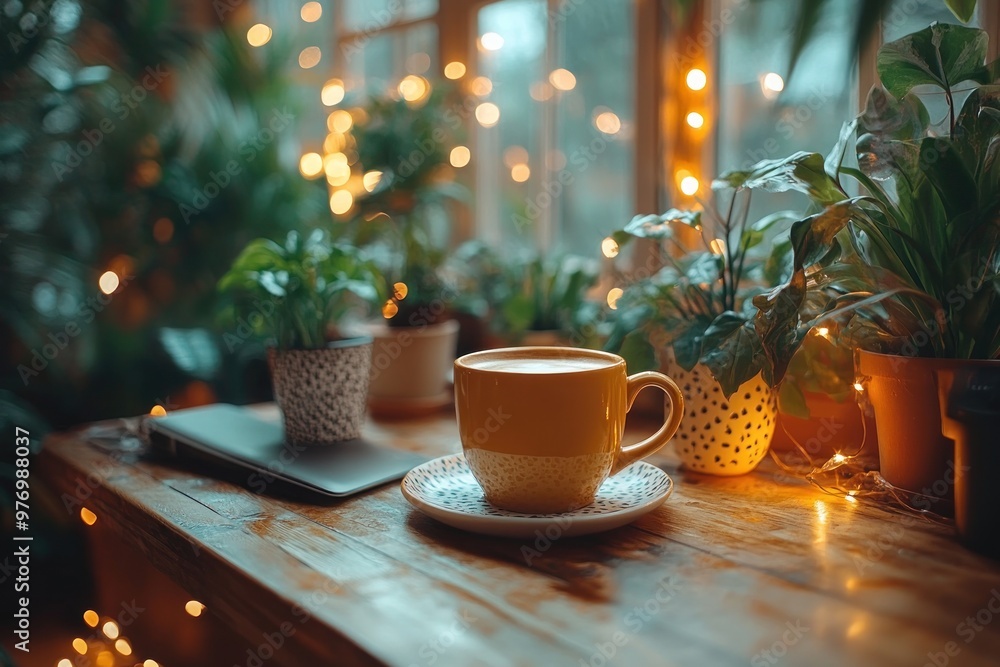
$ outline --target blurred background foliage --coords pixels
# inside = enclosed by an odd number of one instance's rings
[[[35,432],[108,417],[148,412],[155,403],[170,409],[217,400],[241,401],[267,398],[268,386],[256,348],[228,349],[220,345],[222,328],[203,329],[213,321],[216,282],[242,247],[255,236],[275,237],[328,220],[324,184],[302,180],[296,170],[295,124],[302,113],[282,71],[292,55],[290,43],[256,51],[225,25],[239,25],[230,12],[224,24],[211,3],[44,0],[30,3],[8,0],[0,2],[0,91],[0,305],[0,343],[5,371],[0,389],[0,419],[33,426]],[[109,296],[101,292],[110,270],[120,283]]]

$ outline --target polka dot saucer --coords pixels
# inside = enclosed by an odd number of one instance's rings
[[[656,466],[642,461],[634,463],[602,484],[593,503],[575,511],[556,514],[524,514],[496,508],[486,501],[481,488],[471,472],[462,454],[453,454],[432,460],[413,469],[404,478],[401,484],[402,494],[413,506],[440,522],[467,531],[496,536],[516,538],[535,538],[539,532],[551,539],[584,535],[610,530],[627,524],[660,506],[672,493],[674,485],[668,475]]]

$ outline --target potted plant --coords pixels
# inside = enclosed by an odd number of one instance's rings
[[[283,416],[287,439],[296,443],[328,443],[358,438],[363,424],[372,358],[371,337],[342,337],[339,326],[348,315],[367,304],[378,303],[384,294],[383,279],[372,261],[365,259],[357,248],[330,240],[328,233],[316,229],[306,237],[291,231],[282,245],[266,238],[251,240],[219,282],[218,289],[232,297],[234,319],[269,341],[268,357],[275,397]]]
[[[595,260],[571,255],[555,255],[543,258],[539,253],[519,254],[504,260],[497,251],[477,240],[462,245],[455,253],[456,264],[465,277],[465,308],[481,313],[488,324],[491,340],[487,343],[494,347],[510,345],[553,345],[586,346],[595,342],[595,323],[600,315],[600,304],[587,299],[587,293],[597,283],[599,268]]]
[[[661,268],[630,284],[616,303],[617,321],[605,348],[619,352],[628,361],[629,373],[661,366],[684,391],[686,418],[676,437],[678,455],[690,470],[720,475],[736,475],[751,471],[766,455],[775,426],[776,401],[769,384],[770,370],[754,326],[752,298],[763,291],[760,283],[765,261],[751,253],[777,224],[798,217],[789,212],[778,212],[748,225],[748,215],[751,191],[766,181],[751,181],[744,172],[729,172],[712,183],[726,212],[722,215],[710,204],[702,211],[672,209],[661,215],[638,216],[613,236],[620,246],[634,237],[655,242]],[[708,217],[716,234],[705,236],[704,219]]]
[[[821,465],[838,453],[856,451],[862,444],[867,447],[876,441],[874,424],[866,407],[859,403],[855,386],[854,351],[839,335],[836,323],[830,322],[807,335],[792,357],[785,374],[777,388],[777,421],[771,446],[783,465],[796,467]],[[764,265],[762,284],[772,287],[784,283],[791,276],[793,261],[791,240],[787,229],[779,233],[772,244],[772,250]],[[818,313],[823,311],[835,295],[818,292],[802,307]]]
[[[370,402],[373,414],[380,416],[409,416],[438,409],[452,400],[447,386],[458,338],[458,324],[451,315],[455,294],[446,281],[443,270],[451,238],[451,203],[465,194],[454,180],[448,156],[457,141],[447,115],[446,91],[418,78],[426,95],[413,100],[414,77],[408,77],[407,97],[374,97],[358,112],[345,140],[355,148],[357,159],[352,168],[360,176],[364,187],[355,197],[355,211],[347,231],[357,243],[369,247],[392,286],[391,296],[382,307],[384,322],[371,327],[375,342]]]
[[[823,169],[802,169],[798,166],[821,159],[817,154],[800,154],[756,168],[779,169],[788,174],[787,186],[810,191],[823,210],[792,225],[794,270],[788,281],[755,301],[760,309],[755,324],[779,381],[791,356],[811,328],[833,320],[843,324],[840,335],[859,348],[858,378],[874,408],[878,433],[881,473],[891,484],[927,495],[949,496],[952,444],[942,436],[934,372],[939,369],[996,364],[1000,348],[1000,197],[1000,101],[996,64],[986,66],[987,36],[982,30],[936,24],[881,47],[876,61],[882,86],[873,88],[863,114],[846,125]],[[944,105],[942,122],[935,122],[914,86],[931,85]],[[819,315],[804,306],[815,293],[836,294]],[[857,164],[844,160],[847,152],[855,153]],[[850,188],[859,188],[861,195],[847,196]]]

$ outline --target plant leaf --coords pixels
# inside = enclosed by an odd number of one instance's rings
[[[742,316],[732,312],[721,314],[707,331],[703,347],[705,351],[701,360],[711,371],[727,399],[735,393],[743,383],[760,373],[760,342],[753,328]]]
[[[955,17],[964,23],[969,23],[975,12],[977,3],[976,0],[944,0],[945,4]]]
[[[639,372],[658,369],[658,366],[655,349],[644,330],[635,330],[626,335],[617,353],[625,359],[628,373],[631,374]]]
[[[980,29],[935,22],[925,29],[885,44],[879,49],[877,57],[877,71],[883,86],[897,99],[903,98],[916,85],[932,84],[947,90],[964,81],[971,80],[985,83],[988,75],[984,62],[987,54],[988,38],[986,32]]]
[[[778,394],[778,407],[781,414],[807,420],[810,416],[810,412],[806,403],[804,395],[795,382],[787,379],[781,383]]]
[[[817,202],[826,205],[843,199],[844,195],[837,184],[825,171],[823,156],[818,153],[811,153],[800,151],[786,158],[762,161],[754,165],[743,186],[749,189],[760,189],[770,192],[782,192],[793,190],[805,193]]]
[[[794,272],[789,281],[765,294],[755,297],[753,301],[759,311],[754,321],[755,329],[760,340],[765,354],[773,371],[773,381],[778,382],[782,379],[790,359],[800,344],[805,332],[799,332],[798,322],[800,309],[804,301],[806,292],[806,281],[804,271],[799,269]]]

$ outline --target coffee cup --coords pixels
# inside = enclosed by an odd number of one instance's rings
[[[671,440],[683,416],[683,397],[675,382],[659,372],[643,372],[628,376],[624,359],[608,352],[559,347],[523,347],[489,350],[466,355],[455,361],[455,390],[457,418],[464,454],[468,465],[490,503],[502,509],[525,513],[553,513],[573,511],[592,503],[602,482],[631,464],[654,453]],[[649,386],[660,388],[669,398],[663,425],[650,437],[632,446],[621,446],[626,416],[640,390]]]

